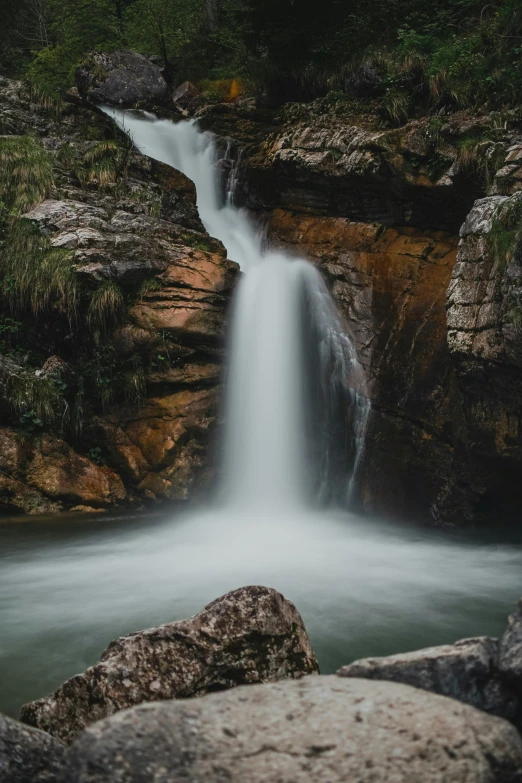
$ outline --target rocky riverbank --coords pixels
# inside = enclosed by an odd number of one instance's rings
[[[318,676],[317,663],[301,618],[295,606],[274,590],[262,587],[244,587],[217,599],[192,619],[129,635],[113,642],[96,665],[64,684],[51,696],[23,707],[21,723],[0,715],[0,771],[3,783],[142,783],[153,779],[199,781],[308,781],[395,780],[408,783],[415,781],[517,783],[522,780],[522,742],[519,734],[522,687],[522,602],[500,640],[484,637],[386,658],[360,660],[341,668],[336,675]]]

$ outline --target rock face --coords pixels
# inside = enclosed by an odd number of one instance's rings
[[[93,52],[77,69],[76,80],[81,98],[92,101],[127,107],[134,106],[138,103],[152,103],[164,101],[168,95],[168,86],[159,68],[142,55],[132,51],[116,51],[109,53]]]
[[[522,245],[520,238],[521,193],[510,196],[495,195],[476,201],[462,227],[457,260],[447,294],[448,343],[456,370],[465,423],[466,441],[472,443],[476,466],[473,486],[482,506],[487,510],[504,506],[513,519],[519,519],[520,501],[516,488],[522,457],[522,430],[520,424],[520,398],[522,390]]]
[[[99,663],[67,682],[51,696],[24,706],[21,714],[22,720],[68,742],[88,725],[118,711],[144,702],[195,696],[244,684],[267,682],[289,677],[297,678],[318,672],[318,665],[301,618],[295,606],[274,590],[262,587],[245,587],[231,592],[209,604],[203,611],[191,619],[172,623],[117,639],[106,650]]]
[[[367,378],[372,379],[365,389],[373,403],[367,432],[364,462],[360,469],[359,500],[366,509],[378,513],[396,513],[402,516],[426,514],[426,498],[436,497],[454,458],[448,436],[455,414],[451,395],[454,378],[451,373],[446,339],[446,291],[456,259],[457,239],[449,233],[408,227],[384,227],[378,224],[276,210],[270,214],[270,237],[272,244],[303,255],[315,263],[322,273],[345,320],[346,331],[352,335]]]
[[[460,111],[446,117],[415,120],[400,128],[383,129],[376,117],[347,112],[346,117],[312,104],[286,108],[270,123],[259,116],[214,106],[200,109],[202,126],[235,139],[241,151],[239,201],[261,214],[268,225],[271,243],[312,260],[324,275],[358,349],[359,358],[365,368],[372,405],[359,481],[359,502],[367,511],[451,524],[519,519],[522,508],[516,480],[522,466],[522,434],[519,424],[522,387],[521,338],[522,305],[519,238],[522,142],[515,116],[498,130],[493,116],[470,116]]]
[[[343,677],[352,677],[399,682],[456,699],[492,714],[512,720],[518,718],[519,698],[513,688],[503,677],[499,667],[499,643],[497,639],[486,637],[460,640],[452,645],[444,645],[392,656],[362,659],[341,668],[336,674]]]
[[[522,746],[520,736],[510,724],[447,698],[399,684],[340,678],[332,676],[236,689],[230,692],[210,695],[196,701],[142,705],[95,724],[81,735],[68,753],[67,783],[147,783],[152,779],[241,783],[291,780],[297,783],[342,783],[392,780],[398,783],[516,783],[522,774]]]
[[[83,301],[82,324],[72,329],[66,320],[46,315],[38,323],[42,367],[32,374],[53,379],[70,394],[68,411],[76,410],[73,397],[85,368],[92,376],[84,385],[82,434],[34,431],[30,437],[16,429],[17,418],[9,417],[0,404],[1,441],[0,502],[4,508],[35,513],[85,505],[96,508],[150,499],[185,498],[212,482],[212,472],[205,461],[216,423],[227,306],[239,268],[227,259],[223,245],[207,235],[197,213],[195,187],[183,174],[133,151],[106,116],[83,106],[65,104],[59,117],[35,103],[22,84],[6,80],[0,82],[0,124],[12,137],[35,132],[52,161],[54,183],[47,197],[23,216],[53,249],[69,253]],[[98,344],[99,335],[88,331],[88,313],[91,295],[104,286],[113,286],[125,303],[125,312],[119,314]],[[103,396],[120,381],[121,389],[117,404]]]
[[[63,763],[66,747],[63,743],[43,732],[23,725],[5,716],[0,713],[0,780],[4,783],[56,783],[63,768]]]

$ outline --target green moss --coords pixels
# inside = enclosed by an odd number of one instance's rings
[[[197,232],[187,231],[181,231],[179,235],[180,240],[186,245],[195,249],[207,252],[212,252],[213,248],[211,240],[206,238]]]

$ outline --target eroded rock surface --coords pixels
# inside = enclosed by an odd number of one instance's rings
[[[516,783],[522,776],[522,740],[511,724],[447,698],[399,684],[329,676],[236,689],[227,693],[212,694],[196,701],[173,702],[140,706],[93,725],[78,738],[68,754],[68,783],[147,783],[152,779],[241,783],[265,783],[269,781],[294,781],[298,783],[370,783],[378,780],[410,783]]]
[[[276,591],[262,587],[245,587],[234,591],[214,601],[195,617],[126,636],[114,641],[104,653],[99,663],[68,681],[51,696],[23,706],[21,717],[24,722],[47,731],[54,736],[69,742],[88,725],[118,711],[144,702],[195,696],[240,685],[272,681],[289,677],[297,678],[318,672],[318,665],[301,618],[295,606]]]
[[[0,714],[0,780],[4,783],[57,783],[63,767],[63,763],[66,747],[62,742],[37,729],[31,728]]]
[[[497,639],[485,637],[460,640],[452,645],[443,645],[390,656],[361,659],[341,668],[337,673],[340,677],[352,677],[399,682],[456,699],[492,714],[512,720],[516,717],[519,706],[518,695],[502,676],[499,667],[499,643]]]

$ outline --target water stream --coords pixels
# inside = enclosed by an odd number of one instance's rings
[[[490,534],[450,533],[359,516],[347,509],[360,468],[368,410],[356,352],[318,272],[310,264],[266,250],[246,214],[219,196],[216,152],[211,139],[189,123],[178,124],[119,113],[117,117],[143,152],[180,168],[197,183],[199,212],[210,234],[220,238],[244,272],[233,307],[226,413],[227,429],[220,495],[213,506],[93,519],[61,518],[4,521],[0,528],[0,710],[15,715],[23,702],[43,695],[97,660],[104,647],[118,635],[191,615],[222,593],[245,584],[264,584],[281,590],[301,611],[324,673],[364,655],[383,655],[482,634],[498,635],[522,592],[522,547],[519,538]]]
[[[230,156],[230,144],[224,152],[225,160],[220,159],[212,134],[199,132],[196,122],[186,121],[175,124],[146,114],[104,109],[132,139],[140,151],[179,170],[195,182],[199,214],[209,234],[223,241],[229,257],[238,263],[243,273],[233,304],[226,406],[225,459],[222,494],[230,503],[257,508],[261,502],[280,508],[282,504],[297,506],[319,500],[336,501],[344,506],[352,495],[361,458],[370,405],[363,393],[364,375],[349,334],[318,271],[309,263],[266,248],[262,231],[256,231],[248,213],[233,204],[238,170]],[[221,169],[227,172],[226,183],[220,175]]]

